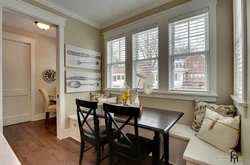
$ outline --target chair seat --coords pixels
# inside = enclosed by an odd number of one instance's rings
[[[102,125],[100,125],[99,128],[99,132],[100,144],[103,145],[108,143],[108,139],[107,135],[106,126]],[[92,134],[85,133],[84,135],[91,140],[95,140],[96,139],[95,136],[91,135]],[[119,136],[119,132],[117,130],[113,129],[112,128],[112,132],[116,134],[114,137],[117,138]]]
[[[47,112],[56,112],[56,104],[48,106]]]
[[[152,150],[154,144],[153,140],[152,140],[139,136],[139,158],[145,157],[148,156],[148,155]],[[119,146],[120,145],[116,146],[117,148],[115,148],[115,145],[114,148],[115,149],[117,149],[119,152],[125,153],[123,154],[130,156],[131,158],[135,158],[137,157],[136,155],[136,151],[135,149],[131,147],[132,148],[127,148],[127,150],[125,150],[119,151]],[[127,136],[134,145],[135,143],[136,138],[135,135],[128,133],[126,134]],[[121,143],[126,145],[130,145],[128,141],[127,141],[125,137],[123,137],[119,140],[117,140]]]

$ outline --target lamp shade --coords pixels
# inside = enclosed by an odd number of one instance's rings
[[[37,22],[35,20],[36,25],[41,29],[43,30],[47,30],[50,29],[51,26],[43,23]]]

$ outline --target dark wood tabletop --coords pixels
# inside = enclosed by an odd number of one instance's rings
[[[156,131],[160,133],[168,133],[168,132],[175,123],[182,117],[184,113],[183,112],[179,112],[167,110],[162,110],[154,108],[142,107],[143,111],[141,116],[138,121],[138,126],[141,128],[147,129],[149,130]],[[105,117],[102,105],[100,105],[96,111],[97,116],[101,118],[103,118]],[[125,120],[124,118],[116,117],[116,120],[120,122],[124,122]],[[87,113],[88,111],[88,109],[82,109],[83,111]],[[128,124],[133,125],[133,121],[132,121]]]

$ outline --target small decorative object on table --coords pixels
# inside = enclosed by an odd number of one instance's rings
[[[132,102],[133,105],[139,107],[139,106],[142,107],[142,105],[140,105],[138,91],[141,80],[142,79],[144,79],[145,81],[146,77],[146,76],[142,74],[138,73],[136,74],[139,78],[139,80],[137,86],[135,90],[135,94],[134,98]],[[150,94],[152,93],[153,85],[151,84],[147,81],[146,80],[143,84],[143,90],[145,94]]]
[[[126,81],[124,81],[123,87],[121,89],[122,94],[121,98],[121,102],[123,105],[127,105],[130,104],[130,87],[128,86]]]

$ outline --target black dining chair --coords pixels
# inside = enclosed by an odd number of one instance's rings
[[[148,155],[152,152],[154,148],[154,144],[153,140],[152,140],[139,136],[138,127],[138,118],[140,115],[140,108],[132,107],[128,107],[109,104],[104,103],[103,105],[103,109],[105,112],[105,120],[108,138],[110,140],[108,141],[109,147],[109,165],[113,165],[114,161],[114,156],[117,156],[119,159],[117,163],[116,161],[116,165],[122,159],[135,164],[137,165],[141,163],[144,159],[148,157]],[[124,128],[132,119],[134,123],[134,134],[130,134],[130,133],[125,134],[123,130]],[[112,127],[116,127],[119,133],[121,133],[122,137],[115,141],[112,132]],[[123,116],[119,118],[126,118],[121,126],[117,123],[116,119],[120,117],[115,115],[121,115]],[[114,115],[111,114],[116,114]]]
[[[95,147],[96,151],[97,151],[96,164],[99,165],[101,161],[108,157],[108,155],[107,155],[102,158],[101,157],[101,147],[103,148],[105,144],[109,143],[108,142],[108,139],[105,126],[99,126],[99,120],[96,114],[97,104],[97,102],[93,102],[76,99],[77,110],[77,114],[79,129],[80,130],[81,144],[80,154],[79,165],[81,165],[82,164],[83,154],[86,150],[87,151],[93,147]],[[87,119],[88,119],[89,115],[93,115],[94,125],[94,129],[90,124]],[[89,142],[92,146],[84,150],[85,142]],[[81,108],[85,108],[89,109],[87,113],[84,113],[81,109]],[[116,137],[119,135],[115,136]]]

